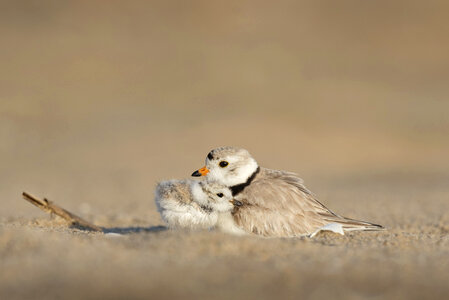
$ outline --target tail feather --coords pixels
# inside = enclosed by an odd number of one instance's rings
[[[380,231],[385,230],[385,227],[381,225],[363,221],[353,219],[344,217],[340,217],[338,218],[331,218],[327,219],[327,221],[340,224],[342,225],[344,230],[347,231]]]

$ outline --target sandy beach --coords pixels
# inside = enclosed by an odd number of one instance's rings
[[[356,2],[257,2],[107,1],[44,1],[24,3],[4,0],[0,14],[0,299],[389,299],[443,299],[449,297],[449,138],[449,22],[444,13],[449,6],[444,2],[415,3],[396,1]],[[247,148],[262,166],[297,172],[318,199],[338,214],[385,225],[387,231],[350,233],[344,236],[327,233],[312,238],[268,239],[252,236],[237,237],[213,231],[176,231],[165,228],[154,203],[154,189],[159,180],[188,178],[193,171],[203,166],[208,151],[225,144]],[[105,229],[106,235],[67,227],[63,221],[42,212],[22,199],[23,191],[46,198]]]

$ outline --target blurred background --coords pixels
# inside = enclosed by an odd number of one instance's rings
[[[0,0],[0,298],[9,299],[130,299],[146,299],[150,296],[162,299],[270,299],[442,299],[448,296],[449,202],[449,1],[344,0],[292,1],[118,1]],[[162,223],[152,198],[157,181],[173,178],[186,178],[203,164],[208,151],[225,144],[247,148],[262,166],[298,172],[320,201],[339,214],[386,225],[388,232],[322,236],[315,239],[266,239],[230,236],[218,232],[148,231]],[[20,198],[23,191],[47,198],[98,225],[136,233],[117,237],[69,230]]]
[[[112,214],[121,211],[143,221],[155,209],[152,198],[156,182],[167,178],[185,178],[202,165],[209,149],[230,144],[248,149],[263,166],[297,172],[304,178],[310,188],[328,204],[333,198],[325,193],[327,184],[338,185],[361,178],[417,182],[449,179],[449,125],[449,5],[445,1],[145,1],[30,1],[0,0],[0,197],[3,204],[0,217],[41,216],[41,212],[22,201],[20,194],[24,190],[53,200],[85,215]]]

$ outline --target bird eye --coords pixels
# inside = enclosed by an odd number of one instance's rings
[[[227,167],[229,163],[226,161],[220,161],[219,166],[222,168],[226,167],[226,165]]]
[[[225,195],[222,193],[217,193],[217,196],[221,198]]]

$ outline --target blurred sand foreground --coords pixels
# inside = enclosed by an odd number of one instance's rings
[[[444,1],[225,1],[4,1],[0,2],[0,299],[182,298],[251,299],[285,298],[298,299],[411,299],[448,298],[449,265],[449,33],[448,3]],[[185,178],[202,165],[208,150],[225,144],[247,148],[263,166],[298,172],[319,199],[339,214],[386,225],[389,231],[378,233],[354,233],[343,237],[330,234],[311,239],[262,239],[254,237],[234,237],[215,232],[180,232],[164,230],[152,199],[156,182],[170,178]],[[50,200],[121,236],[88,233],[64,227],[21,199],[22,190]]]

